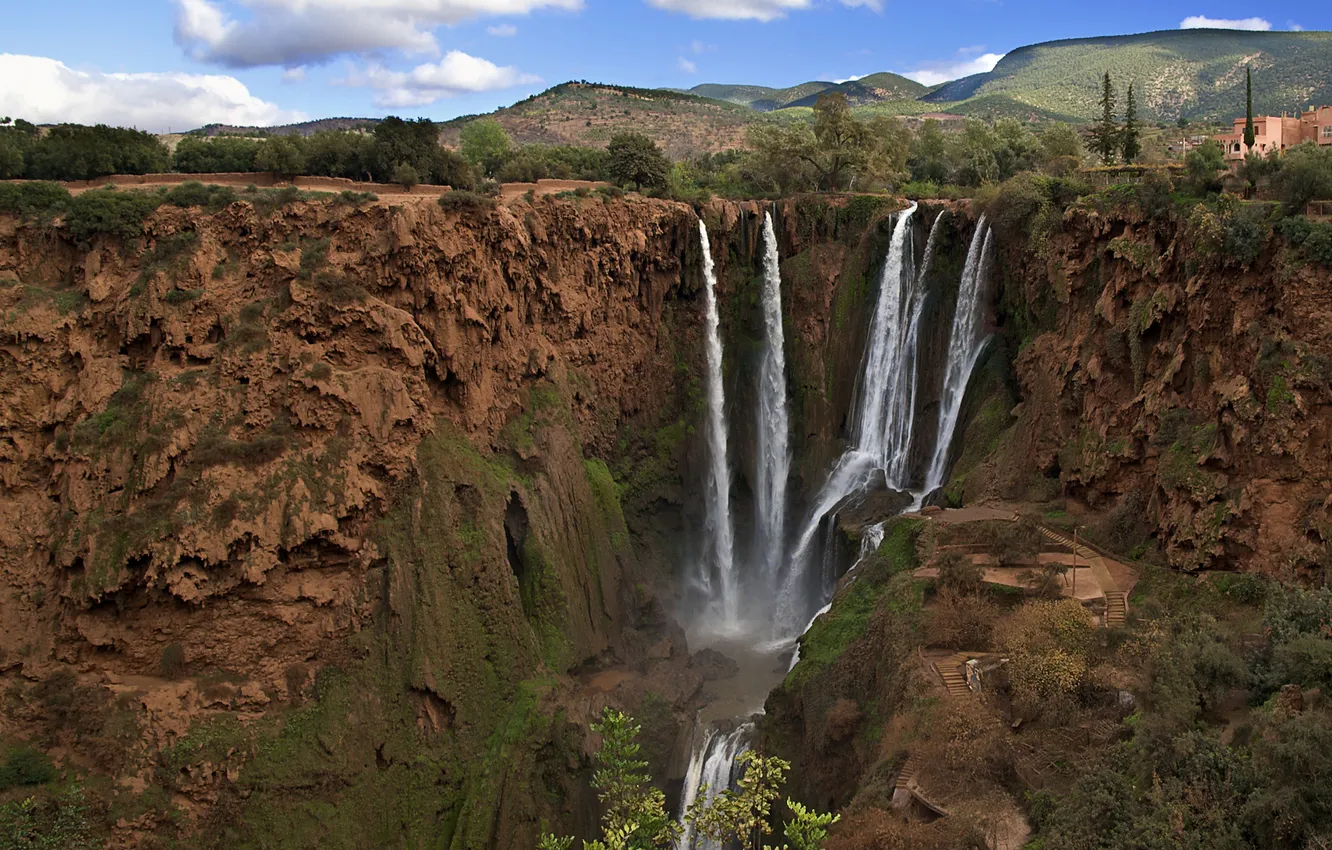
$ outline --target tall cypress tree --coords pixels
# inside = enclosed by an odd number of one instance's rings
[[[1099,154],[1103,165],[1109,166],[1115,163],[1116,155],[1120,147],[1120,136],[1115,117],[1115,96],[1110,75],[1107,70],[1103,79],[1103,93],[1100,103],[1102,115],[1091,132],[1093,150]]]
[[[1125,164],[1131,164],[1141,152],[1140,135],[1138,121],[1136,117],[1136,107],[1133,84],[1131,82],[1127,91],[1124,126],[1122,132],[1122,154]]]
[[[1252,88],[1251,67],[1246,67],[1246,122],[1244,134],[1244,141],[1246,148],[1246,154],[1254,146],[1256,137],[1253,116],[1253,105]]]

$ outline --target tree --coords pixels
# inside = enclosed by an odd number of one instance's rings
[[[1219,143],[1213,140],[1209,140],[1189,151],[1186,157],[1186,184],[1191,193],[1196,196],[1205,195],[1217,189],[1217,173],[1225,168],[1224,151]]]
[[[926,119],[912,142],[908,159],[912,179],[937,183],[944,183],[949,177],[947,153],[947,142],[940,123],[937,119]]]
[[[1081,164],[1083,153],[1083,144],[1078,132],[1069,124],[1057,123],[1048,127],[1040,136],[1041,152],[1041,167],[1045,172],[1057,175],[1067,174],[1075,169]]]
[[[608,145],[608,173],[613,180],[623,185],[634,184],[640,189],[659,189],[666,186],[671,166],[665,155],[654,141],[643,134],[632,132],[622,132],[613,136]]]
[[[410,192],[412,188],[420,183],[420,177],[418,172],[412,165],[405,163],[400,163],[394,171],[394,182],[403,187],[404,190]]]
[[[646,762],[639,759],[640,747],[636,740],[641,728],[627,715],[608,706],[592,729],[603,737],[592,782],[605,809],[602,819],[602,839],[583,843],[584,850],[664,850],[674,846],[681,833],[681,826],[666,814],[664,793],[651,785]],[[696,832],[719,842],[738,840],[748,849],[760,850],[760,837],[771,833],[772,806],[791,766],[783,760],[748,750],[737,761],[743,771],[735,789],[727,788],[713,796],[713,802],[703,802],[705,794],[684,815]],[[780,848],[765,847],[761,850],[819,850],[829,827],[838,821],[838,816],[816,812],[788,800],[787,805],[793,815],[784,824],[784,835],[791,843]],[[571,850],[573,839],[544,833],[537,850]]]
[[[299,142],[287,136],[278,136],[265,141],[255,158],[255,166],[257,170],[270,172],[281,179],[290,180],[296,176],[304,173],[306,162],[305,155]]]
[[[1254,146],[1256,138],[1253,117],[1253,108],[1252,85],[1251,67],[1246,66],[1246,121],[1243,140],[1246,147],[1246,154]]]
[[[1281,162],[1280,172],[1274,177],[1274,183],[1288,213],[1293,214],[1303,213],[1309,201],[1332,199],[1332,147],[1318,145],[1312,142],[1307,142],[1287,151]]]
[[[1136,105],[1134,93],[1134,87],[1131,82],[1127,88],[1124,125],[1122,131],[1122,151],[1123,161],[1127,164],[1132,164],[1141,153],[1141,146],[1139,125],[1136,113]]]
[[[182,173],[218,173],[255,171],[257,157],[265,142],[250,138],[222,136],[211,138],[200,136],[185,136],[177,145],[174,155],[174,169]]]
[[[130,129],[110,127],[104,125],[90,126],[68,124],[58,125],[40,136],[32,126],[21,120],[15,122],[15,130],[29,138],[26,159],[25,176],[31,179],[52,180],[88,180],[115,174],[146,174],[166,171],[170,164],[170,157],[166,147],[152,134]]]
[[[1100,100],[1101,116],[1090,132],[1093,151],[1098,154],[1103,165],[1113,165],[1119,146],[1119,130],[1115,120],[1115,96],[1110,73],[1106,71],[1103,78],[1103,92]]]
[[[470,122],[461,130],[460,143],[460,150],[464,158],[474,165],[480,167],[486,175],[492,177],[496,176],[511,154],[511,146],[509,137],[498,121],[492,118],[485,118]]]
[[[432,166],[436,165],[437,152],[441,150],[438,140],[439,127],[425,118],[407,121],[395,116],[389,116],[375,126],[373,149],[373,175],[377,182],[391,182],[394,172],[399,165],[405,163],[413,166],[427,183],[444,183]]]

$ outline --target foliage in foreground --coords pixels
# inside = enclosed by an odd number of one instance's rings
[[[673,847],[682,834],[682,827],[666,813],[664,793],[651,785],[646,762],[638,758],[641,748],[636,740],[641,728],[627,715],[607,707],[600,723],[591,726],[603,739],[593,783],[606,810],[602,820],[602,839],[583,842],[583,850],[644,850]],[[785,843],[778,847],[763,843],[763,836],[771,834],[771,813],[791,765],[785,761],[749,751],[738,757],[743,773],[735,788],[723,789],[708,802],[705,794],[684,815],[692,829],[718,843],[738,842],[741,847],[768,850],[819,850],[830,826],[838,821],[838,815],[815,812],[789,799],[785,802],[792,815],[784,824]],[[574,839],[545,834],[538,850],[570,850]]]

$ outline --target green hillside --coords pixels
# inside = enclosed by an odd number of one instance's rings
[[[813,81],[787,88],[776,88],[748,85],[703,84],[688,90],[690,94],[712,99],[721,100],[749,107],[759,111],[770,111],[786,107],[797,101],[816,96],[827,89],[835,88],[835,84],[830,82]]]
[[[973,114],[978,99],[1004,97],[1008,109],[1026,107],[1046,113],[1088,119],[1095,115],[1100,75],[1108,70],[1122,89],[1134,81],[1146,118],[1169,121],[1182,117],[1194,120],[1224,121],[1244,111],[1245,65],[1253,67],[1255,111],[1268,114],[1296,110],[1307,105],[1332,101],[1332,32],[1254,32],[1223,30],[1174,30],[1135,35],[1055,41],[1024,47],[1007,54],[991,73],[952,82],[923,97],[941,108]]]

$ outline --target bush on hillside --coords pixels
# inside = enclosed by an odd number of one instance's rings
[[[454,190],[445,193],[439,197],[438,204],[443,210],[465,212],[484,212],[493,209],[496,204],[495,200],[475,192],[464,190]]]
[[[208,185],[195,181],[191,181],[172,188],[164,195],[164,202],[179,207],[202,207],[211,212],[224,208],[237,200],[237,193],[231,187],[216,185]]]
[[[63,213],[69,206],[71,195],[65,188],[54,182],[31,181],[15,183],[0,183],[0,212],[15,214],[25,219],[49,219]]]
[[[126,240],[136,239],[142,235],[144,221],[161,204],[158,196],[142,192],[119,191],[111,187],[84,192],[71,198],[65,220],[66,228],[77,241],[86,242],[100,235],[110,236]]]

